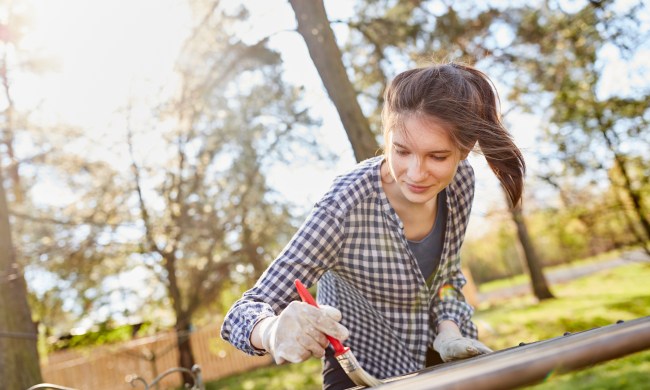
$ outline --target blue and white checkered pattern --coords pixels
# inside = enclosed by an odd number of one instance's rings
[[[296,234],[256,283],[228,312],[221,330],[222,337],[246,353],[260,355],[265,353],[254,348],[250,343],[250,334],[255,324],[262,318],[280,313],[291,301],[300,299],[293,285],[295,278],[310,286],[318,281],[318,302],[339,308],[343,316],[341,323],[349,329],[350,337],[344,344],[349,346],[364,369],[378,378],[388,378],[424,368],[427,347],[432,345],[438,323],[442,320],[451,320],[458,324],[464,336],[477,338],[477,330],[471,319],[473,310],[460,291],[466,280],[461,272],[459,253],[468,222],[474,191],[474,173],[467,160],[462,160],[454,179],[447,188],[448,217],[440,266],[429,289],[403,233],[403,224],[390,204],[382,188],[380,170],[383,157],[376,157],[360,163],[354,170],[337,178],[328,192],[316,205]]]

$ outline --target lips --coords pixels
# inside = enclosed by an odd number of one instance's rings
[[[406,185],[410,192],[418,194],[420,193],[424,193],[426,191],[431,187],[427,186],[420,186],[409,184],[407,183]]]

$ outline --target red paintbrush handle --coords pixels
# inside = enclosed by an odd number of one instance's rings
[[[307,303],[315,307],[318,307],[317,303],[304,285],[299,281],[301,280],[295,279],[295,285],[297,290],[303,302]],[[331,344],[335,352],[336,357],[337,356],[348,351],[348,348],[344,347],[340,341],[332,336],[326,335],[327,338]]]

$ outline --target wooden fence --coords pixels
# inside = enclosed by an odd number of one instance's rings
[[[136,374],[149,382],[158,375],[171,368],[178,366],[178,353],[176,347],[176,336],[174,332],[167,332],[153,336],[113,345],[96,347],[85,350],[61,351],[49,355],[41,361],[42,375],[45,382],[81,389],[105,390],[134,389],[125,381],[127,376]],[[219,332],[220,325],[216,324],[198,330],[189,335],[196,362],[201,366],[204,381],[208,381],[271,364],[272,360],[269,356],[259,357],[249,356],[239,351],[221,339]],[[174,374],[167,377],[161,382],[160,389],[168,389],[177,388],[181,383],[181,374]]]

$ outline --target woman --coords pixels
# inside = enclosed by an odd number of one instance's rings
[[[522,155],[498,117],[498,97],[489,78],[473,67],[452,63],[413,69],[399,74],[387,87],[382,114],[385,154],[362,162],[351,171],[337,178],[289,243],[256,283],[229,311],[222,328],[222,337],[250,355],[272,354],[276,362],[300,362],[312,356],[324,358],[324,389],[336,389],[354,386],[332,356],[325,334],[344,340],[364,369],[376,378],[387,378],[418,370],[435,362],[466,358],[492,351],[477,340],[477,330],[471,319],[473,311],[460,292],[466,281],[461,271],[459,253],[468,222],[475,186],[473,171],[466,158],[476,144],[507,192],[513,205],[521,200],[525,167]],[[301,302],[292,284],[297,278],[308,286],[318,282],[319,309]]]

